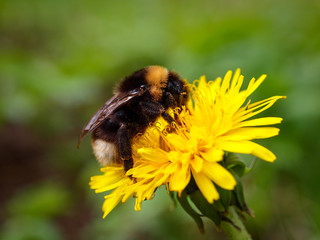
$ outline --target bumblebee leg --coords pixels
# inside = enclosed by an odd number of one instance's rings
[[[174,118],[170,116],[172,115],[168,114],[170,113],[164,112],[161,114],[164,119],[171,125],[172,122],[174,122]]]
[[[158,116],[166,110],[160,104],[153,102],[148,102],[144,101],[139,103],[141,107],[141,109],[143,109],[148,113],[146,114],[152,118],[153,118]],[[140,113],[143,114],[143,112]]]
[[[173,108],[177,107],[178,104],[177,103],[173,96],[170,92],[165,92],[165,103],[164,103],[166,107],[170,107]]]
[[[126,172],[132,168],[133,168],[133,161],[131,157],[130,159],[126,160],[123,161],[124,168],[125,172]],[[131,174],[130,176],[132,176]]]
[[[126,172],[133,167],[132,153],[130,140],[128,131],[125,125],[123,123],[120,128],[119,128],[116,136],[116,140],[120,157],[123,163],[125,171]]]
[[[172,117],[171,116],[169,113],[165,112],[161,114],[164,119],[165,119],[168,124],[169,122],[169,127],[165,130],[169,133],[170,133],[174,132],[174,128],[172,124],[174,122],[175,122],[174,118]]]

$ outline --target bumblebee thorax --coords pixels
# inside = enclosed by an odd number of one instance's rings
[[[168,71],[166,68],[159,66],[150,66],[146,68],[145,79],[148,85],[149,85],[149,89],[150,93],[154,99],[155,100],[157,101],[161,99],[163,93],[163,89],[166,88],[168,80]]]

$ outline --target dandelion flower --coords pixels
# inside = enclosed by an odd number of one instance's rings
[[[176,123],[171,126],[171,131],[167,132],[167,123],[161,118],[146,130],[144,134],[136,138],[133,142],[133,153],[134,167],[125,174],[121,166],[109,166],[101,169],[104,174],[100,176],[95,176],[91,178],[90,186],[98,192],[113,190],[110,194],[106,195],[103,209],[105,217],[119,202],[126,202],[131,195],[136,197],[135,209],[140,210],[142,201],[152,198],[156,189],[162,185],[166,186],[168,191],[175,192],[180,196],[187,186],[192,177],[202,194],[209,203],[213,203],[219,196],[216,186],[229,190],[233,190],[236,184],[235,178],[221,163],[226,152],[250,154],[269,162],[273,162],[277,157],[269,150],[251,140],[272,137],[278,135],[280,129],[268,125],[279,124],[283,119],[278,117],[251,118],[272,106],[276,101],[286,97],[276,96],[254,103],[245,104],[248,98],[265,79],[265,74],[256,80],[252,78],[246,90],[241,90],[243,79],[238,68],[233,76],[231,71],[227,72],[223,80],[219,77],[214,81],[207,82],[204,76],[190,85],[191,97],[189,103],[183,109],[175,110]]]

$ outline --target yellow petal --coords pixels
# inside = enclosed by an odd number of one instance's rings
[[[219,138],[219,140],[228,140],[232,141],[247,140],[258,139],[265,138],[269,138],[275,136],[279,134],[279,130],[278,128],[270,127],[245,127],[241,128],[235,129],[229,131]]]
[[[196,89],[202,89],[206,87],[207,85],[206,76],[202,75],[199,80],[198,88]]]
[[[250,141],[225,141],[217,143],[217,147],[226,151],[239,153],[250,154],[251,154],[266,161],[272,162],[275,161],[276,157],[271,151],[264,147],[260,145]]]
[[[228,107],[227,111],[229,114],[233,114],[240,109],[240,108],[244,103],[246,101],[246,97],[244,92],[240,92],[238,93],[234,93],[233,92],[232,99],[230,99],[229,107]]]
[[[168,161],[166,157],[166,153],[163,151],[159,149],[150,148],[144,147],[140,148],[136,151],[141,155],[141,157],[150,161],[161,163],[167,162]]]
[[[207,149],[202,149],[202,152],[201,150],[200,154],[206,161],[213,162],[221,161],[223,159],[224,151],[212,147]]]
[[[106,174],[98,176],[95,176],[91,177],[91,180],[89,184],[91,189],[96,189],[96,193],[106,191],[114,188],[118,185],[119,185],[124,176],[124,174],[122,173],[120,174],[116,174],[112,175],[110,174]],[[106,187],[110,189],[104,190],[102,189]],[[111,186],[111,188],[108,187]]]
[[[173,147],[177,150],[179,150],[183,151],[186,147],[186,139],[181,136],[177,134],[168,134],[166,137],[166,138],[172,146]]]
[[[121,201],[123,203],[127,201],[131,196],[135,194],[135,192],[139,189],[138,186],[133,186],[137,184],[132,184],[131,186],[124,189],[123,192],[124,193]]]
[[[198,155],[194,155],[194,157],[195,158],[191,159],[190,163],[191,161],[191,165],[195,172],[200,172],[202,168],[203,164],[203,162],[202,157],[201,159]]]
[[[207,132],[207,131],[205,127],[203,126],[200,127],[200,126],[193,125],[193,127],[192,125],[189,131],[190,131],[190,138],[195,140],[196,141],[200,140],[198,139],[202,139],[205,138],[206,140]],[[185,143],[184,144],[185,146]]]
[[[194,171],[192,171],[192,174],[197,185],[202,194],[206,199],[209,203],[213,203],[215,199],[216,200],[219,199],[219,194],[211,180],[203,173],[202,172],[198,173],[197,173]]]
[[[136,175],[149,173],[154,171],[158,169],[161,164],[153,164],[153,162],[149,162],[147,163],[143,163],[138,166],[135,167],[130,169],[127,173],[127,175]]]
[[[221,91],[223,94],[228,90],[230,86],[230,82],[232,74],[232,71],[229,70],[226,74],[223,80],[221,87]]]
[[[231,173],[229,172],[222,166],[218,163],[212,163],[205,162],[204,164],[203,171],[206,175],[218,185],[224,189],[233,190],[236,184],[236,181]]]
[[[141,211],[141,200],[140,202],[138,198],[136,198],[135,205],[135,211]]]
[[[183,154],[179,151],[180,152],[176,151],[171,151],[166,154],[167,155],[167,159],[170,161],[175,163],[176,162],[180,162],[180,160],[183,156]]]
[[[238,70],[237,68],[233,76],[231,86],[232,90],[239,82],[238,82],[240,75],[241,71],[239,67]]]
[[[102,173],[103,172],[108,173],[113,172],[114,172],[114,173],[119,171],[123,171],[123,165],[120,164],[118,165],[107,166],[100,169]]]
[[[160,171],[163,172],[165,174],[171,174],[175,172],[176,170],[177,172],[178,164],[175,162],[169,162],[169,163],[163,166],[162,165],[160,169],[159,167],[159,173]]]
[[[240,92],[241,87],[243,83],[244,77],[243,75],[240,75],[238,79],[236,84],[232,89],[232,93],[235,94],[239,93],[240,95],[242,92],[242,91]],[[240,74],[240,72],[238,73]]]
[[[116,206],[120,201],[122,197],[122,195],[108,195],[112,197],[110,197],[106,199],[105,200],[103,204],[102,209],[104,213],[103,218],[105,218]]]
[[[122,180],[115,182],[116,183],[106,185],[96,189],[95,192],[98,193],[99,193],[111,190],[119,186],[123,183],[123,178]]]
[[[189,182],[191,177],[190,172],[189,166],[186,164],[178,164],[180,165],[176,171],[172,174],[170,179],[169,182],[170,190],[172,191],[176,191],[181,192],[186,187]]]
[[[164,173],[160,174],[158,174],[157,177],[157,181],[155,182],[155,186],[159,186],[163,185],[167,182],[169,175]]]
[[[244,121],[244,120],[256,115],[261,112],[264,111],[272,106],[277,100],[287,98],[284,96],[274,96],[267,99],[251,104],[250,105],[246,107],[242,107],[234,116],[234,120],[235,122],[239,122]]]
[[[266,78],[267,77],[264,73],[263,75],[259,77],[259,79],[255,81],[254,77],[250,82],[248,87],[246,91],[247,94],[246,95],[248,96],[252,94]]]
[[[234,128],[244,127],[249,126],[261,126],[272,125],[281,123],[283,119],[279,117],[262,117],[264,118],[260,118],[244,121],[239,123],[235,125],[234,124]]]
[[[159,168],[159,165],[150,164],[153,162],[149,162],[148,164],[142,164],[131,169],[127,172],[128,177],[129,176],[131,175],[136,178],[145,177],[147,177],[144,175],[149,175],[147,174],[151,173]]]

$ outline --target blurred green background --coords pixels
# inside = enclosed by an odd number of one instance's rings
[[[224,239],[223,235],[217,232],[213,223],[206,220],[206,234],[201,235],[190,217],[179,208],[172,209],[172,203],[164,189],[158,191],[154,200],[143,203],[141,212],[134,212],[134,200],[119,206],[103,221],[101,209],[104,194],[97,195],[89,188],[88,183],[91,176],[99,173],[99,167],[92,154],[89,137],[84,141],[80,150],[76,150],[77,138],[83,125],[104,101],[111,96],[114,83],[126,75],[147,65],[158,64],[177,71],[190,82],[204,74],[210,79],[222,76],[229,70],[242,69],[246,85],[252,77],[258,77],[264,73],[268,74],[267,81],[253,94],[252,101],[275,95],[288,95],[287,99],[277,104],[264,115],[284,117],[280,135],[274,138],[260,141],[279,157],[275,163],[257,162],[253,172],[244,178],[248,204],[255,212],[256,217],[246,222],[255,239],[320,239],[320,195],[319,186],[320,164],[320,126],[320,2],[316,0],[302,1],[297,0],[195,1],[97,1],[1,0],[0,5],[0,220],[0,240],[83,239]]]

